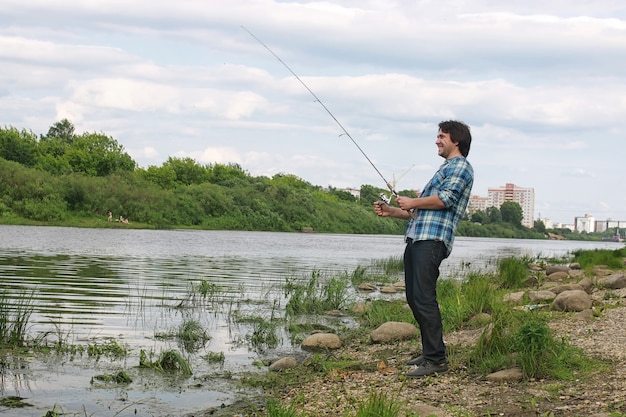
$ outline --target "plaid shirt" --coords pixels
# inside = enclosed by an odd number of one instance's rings
[[[442,241],[447,249],[446,258],[450,254],[453,246],[456,229],[466,210],[472,189],[474,172],[472,167],[465,157],[459,156],[445,161],[440,167],[433,177],[426,185],[419,197],[425,197],[437,194],[446,207],[439,210],[428,210],[424,209],[416,210],[415,219],[409,219],[406,231],[405,238],[410,238],[417,241],[428,240]]]

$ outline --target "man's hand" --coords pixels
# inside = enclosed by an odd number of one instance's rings
[[[396,197],[395,201],[399,208],[403,210],[408,211],[414,208],[414,199],[410,197],[403,196],[400,196]]]
[[[373,203],[374,210],[378,216],[384,217],[389,216],[390,216],[390,209],[389,205],[382,201],[377,201]]]

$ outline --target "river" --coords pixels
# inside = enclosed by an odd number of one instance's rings
[[[10,296],[29,294],[33,301],[30,334],[75,345],[95,344],[114,339],[133,351],[121,366],[119,362],[78,357],[62,361],[36,355],[23,358],[2,356],[1,396],[21,396],[32,406],[19,409],[0,410],[0,414],[39,417],[55,407],[70,415],[126,416],[141,415],[182,415],[233,401],[241,394],[227,377],[215,377],[256,369],[253,364],[260,354],[241,342],[250,328],[234,326],[227,316],[235,312],[266,312],[273,308],[268,301],[280,296],[280,288],[287,278],[305,278],[315,271],[348,272],[377,260],[400,256],[404,246],[401,236],[180,230],[91,229],[56,227],[0,226],[0,275],[3,291]],[[622,243],[472,238],[456,238],[454,250],[442,266],[442,277],[453,277],[470,268],[476,270],[491,270],[500,258],[511,256],[563,258],[576,249],[621,248]],[[199,351],[188,355],[195,375],[187,380],[170,379],[165,383],[156,383],[154,376],[136,370],[140,350],[157,353],[178,346],[156,335],[170,332],[190,316],[204,325],[212,339]],[[212,308],[183,310],[179,308],[203,281],[219,288],[220,300]],[[95,373],[119,369],[131,369],[135,381],[128,386],[114,387],[90,383]],[[215,366],[203,359],[208,352],[224,353],[225,361]],[[278,348],[292,349],[287,342]],[[9,363],[18,359],[19,366]]]

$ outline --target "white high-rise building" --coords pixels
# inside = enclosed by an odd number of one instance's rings
[[[505,202],[510,201],[518,203],[521,206],[523,213],[522,225],[530,228],[534,227],[534,189],[519,187],[511,183],[507,183],[505,186],[496,188],[488,188],[488,201],[487,205],[491,207],[500,207]]]

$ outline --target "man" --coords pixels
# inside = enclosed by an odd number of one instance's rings
[[[420,377],[448,371],[448,366],[440,311],[436,296],[436,286],[440,264],[451,252],[457,227],[466,210],[473,183],[473,168],[466,159],[471,145],[471,136],[469,127],[460,121],[445,121],[440,123],[436,142],[438,153],[445,161],[431,179],[417,198],[398,196],[395,200],[398,207],[392,207],[382,202],[373,203],[375,211],[379,216],[388,216],[408,220],[405,238],[407,244],[404,253],[405,280],[407,301],[420,328],[422,344],[422,354],[408,362],[409,365],[417,365],[416,369],[407,373],[407,377]]]

